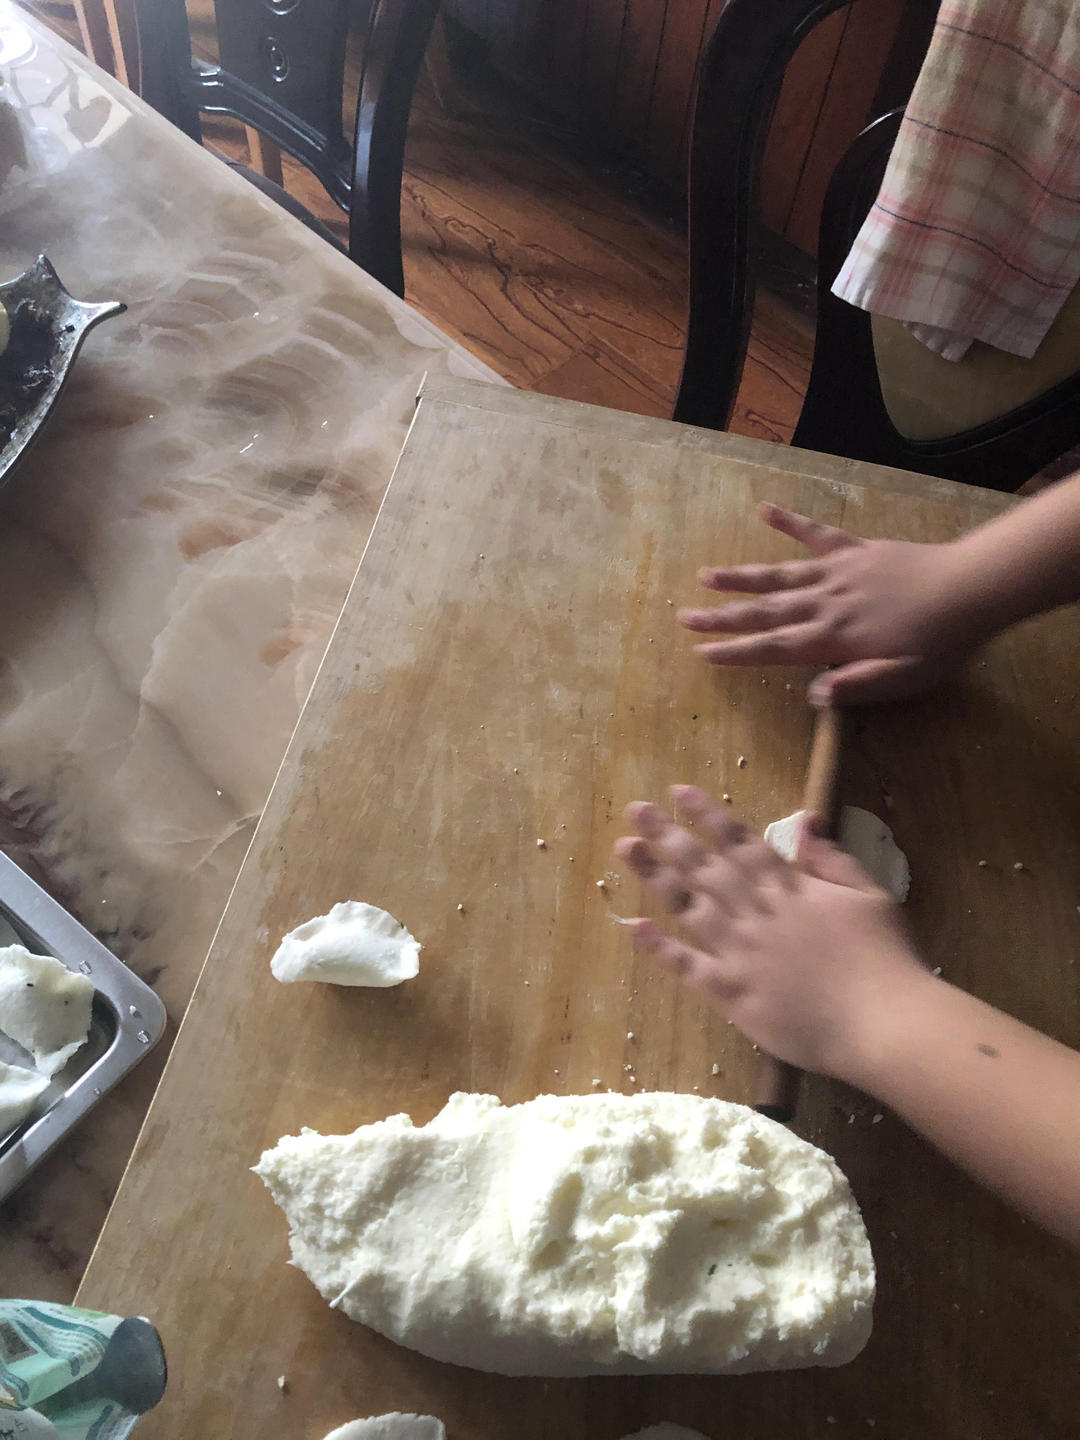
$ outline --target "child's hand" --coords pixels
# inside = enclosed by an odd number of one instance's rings
[[[709,589],[747,592],[759,598],[730,603],[716,610],[680,610],[678,619],[690,630],[737,637],[698,645],[697,650],[711,663],[745,665],[777,664],[839,666],[814,680],[809,697],[816,704],[873,702],[928,688],[987,637],[981,632],[978,607],[963,598],[962,550],[953,545],[863,539],[769,504],[762,510],[767,524],[808,546],[815,558],[772,565],[763,564],[701,570],[700,579]]]
[[[911,948],[895,904],[849,856],[815,834],[807,824],[796,869],[696,788],[685,786],[671,790],[678,807],[696,824],[693,832],[674,824],[656,807],[638,802],[626,814],[638,835],[618,840],[615,850],[677,916],[690,944],[666,936],[648,919],[634,921],[634,945],[666,963],[689,984],[711,996],[727,1016],[765,1050],[797,1066],[847,1080],[861,1072],[861,1046],[871,1044],[875,1018],[888,1010],[899,986],[932,981]]]

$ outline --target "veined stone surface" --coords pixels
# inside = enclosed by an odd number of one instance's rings
[[[494,373],[23,12],[0,0],[0,275],[16,275],[44,251],[78,299],[124,299],[129,311],[90,335],[52,420],[0,497],[0,843],[160,993],[178,1023],[377,512],[425,373],[445,371],[495,381]],[[13,1198],[0,1219],[0,1268],[7,1293],[69,1301],[96,1237],[167,1051],[164,1045]]]

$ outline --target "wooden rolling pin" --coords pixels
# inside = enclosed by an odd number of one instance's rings
[[[839,819],[838,788],[837,784],[842,737],[842,712],[832,707],[817,712],[810,759],[802,799],[802,809],[820,816],[823,833],[830,838],[835,838]],[[786,1124],[793,1119],[797,1103],[802,1071],[763,1052],[760,1056],[754,1089],[754,1108],[767,1117]]]

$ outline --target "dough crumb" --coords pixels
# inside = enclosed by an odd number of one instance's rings
[[[596,888],[605,889],[606,883],[602,878],[596,882]]]
[[[593,1087],[602,1087],[602,1080],[598,1077],[594,1077],[591,1083]]]
[[[732,797],[730,793],[724,792],[722,795],[722,800],[726,803],[732,803]]]
[[[1013,867],[1015,871],[1023,871],[1025,867],[1023,862],[1016,861]]]
[[[635,1038],[635,1034],[631,1031],[626,1032],[626,1037],[627,1041],[633,1041]]]
[[[720,1067],[718,1063],[713,1063],[711,1068],[711,1072],[713,1076],[718,1076],[721,1072]]]
[[[459,902],[456,907],[458,913],[463,913],[465,908],[463,904]]]
[[[745,768],[747,763],[745,755],[739,755],[737,760],[737,764],[738,768]]]
[[[277,1377],[277,1388],[283,1393],[288,1393],[289,1387],[289,1383],[287,1378],[284,1374]]]
[[[980,859],[978,862],[978,868],[988,868],[988,861],[984,859]]]
[[[537,838],[536,843],[537,848],[546,848],[546,841],[542,838]]]
[[[881,1112],[877,1112],[872,1116],[871,1123],[874,1125],[881,1123],[884,1117]]]

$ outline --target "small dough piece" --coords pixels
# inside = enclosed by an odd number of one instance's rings
[[[890,827],[875,815],[859,807],[845,806],[841,811],[838,840],[840,846],[862,864],[876,882],[900,903],[906,900],[910,887],[910,869],[906,855],[896,844]],[[780,855],[792,862],[796,860],[802,811],[771,823],[766,827],[764,838]]]
[[[0,1140],[4,1139],[28,1114],[41,1094],[49,1085],[49,1077],[21,1066],[10,1065],[0,1061]]]
[[[90,1028],[94,986],[87,977],[72,971],[55,958],[33,954],[19,944],[0,948],[0,1029],[33,1057],[36,1067],[49,1076],[55,1074],[85,1042]]]
[[[441,1421],[431,1416],[393,1412],[379,1416],[351,1421],[329,1433],[324,1440],[446,1440],[446,1431]]]
[[[868,1236],[846,1180],[830,1156],[747,1107],[697,1095],[660,1093],[545,1096],[508,1108],[491,1095],[456,1093],[430,1123],[416,1127],[405,1113],[336,1137],[305,1130],[264,1153],[256,1169],[290,1222],[292,1258],[332,1305],[399,1343],[440,1360],[508,1375],[732,1373],[847,1363],[863,1348],[870,1333],[875,1282]]]
[[[622,1438],[625,1440],[708,1440],[701,1432],[670,1422],[661,1422]]]
[[[315,981],[340,985],[388,988],[418,975],[420,944],[403,925],[386,911],[366,903],[349,901],[335,904],[328,915],[316,917],[286,934],[271,962],[272,973],[281,982]]]
[[[708,1440],[701,1432],[670,1422],[661,1422],[622,1438],[625,1440]]]

